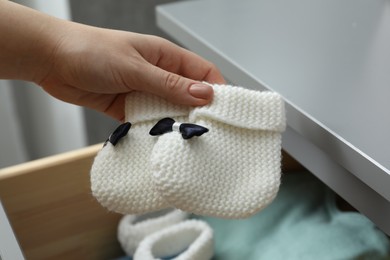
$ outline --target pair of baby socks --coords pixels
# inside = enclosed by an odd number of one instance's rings
[[[101,204],[110,210],[125,214],[141,214],[171,207],[175,207],[184,211],[201,215],[226,218],[242,218],[249,217],[269,204],[276,195],[280,184],[281,133],[285,128],[285,117],[283,99],[276,93],[266,91],[262,92],[228,85],[213,85],[214,99],[209,105],[194,108],[174,105],[156,96],[138,92],[129,93],[126,100],[126,121],[132,122],[120,127],[114,132],[96,157],[91,172],[91,185],[93,194]]]
[[[213,236],[213,231],[206,222],[199,220],[191,219],[187,219],[188,214],[182,211],[174,209],[165,210],[141,215],[125,215],[120,221],[118,228],[118,239],[121,246],[128,256],[135,260],[173,259],[179,260],[198,259],[206,260],[212,258],[214,245]]]

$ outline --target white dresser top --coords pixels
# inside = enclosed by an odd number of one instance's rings
[[[186,47],[214,62],[232,83],[255,89],[268,89],[280,93],[286,102],[288,130],[286,134],[290,139],[294,136],[301,136],[333,162],[336,166],[352,175],[345,179],[329,180],[328,185],[342,194],[344,189],[349,190],[349,179],[353,178],[353,182],[361,182],[358,189],[350,192],[350,197],[354,197],[362,190],[362,198],[367,197],[366,205],[357,208],[363,211],[372,211],[368,204],[372,202],[363,190],[371,190],[372,196],[381,200],[382,214],[390,218],[390,36],[390,2],[382,0],[365,1],[361,0],[309,0],[287,1],[263,0],[196,0],[163,5],[157,8],[158,25]],[[291,155],[303,153],[297,145],[292,146],[289,141],[284,142],[284,147]],[[318,167],[315,160],[302,163],[310,169]],[[343,182],[340,187],[336,182]]]

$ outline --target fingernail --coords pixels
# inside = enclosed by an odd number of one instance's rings
[[[212,87],[204,84],[194,84],[190,86],[189,91],[189,92],[193,97],[201,99],[210,99],[211,96],[213,92]]]

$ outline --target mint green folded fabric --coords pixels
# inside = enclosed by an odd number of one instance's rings
[[[199,217],[207,222],[214,229],[215,245],[215,260],[258,260],[265,259],[277,260],[314,259],[318,260],[355,259],[385,259],[390,250],[390,244],[388,238],[368,219],[360,213],[339,211],[336,206],[334,193],[310,173],[297,173],[283,175],[281,188],[274,202],[265,209],[250,218],[242,220],[230,220],[205,217]]]

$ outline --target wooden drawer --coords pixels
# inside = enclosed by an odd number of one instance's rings
[[[108,259],[123,255],[116,237],[117,225],[121,215],[109,212],[98,204],[91,194],[90,190],[89,171],[94,157],[101,146],[100,144],[91,147],[30,162],[0,170],[0,198],[3,204],[26,259]]]
[[[109,212],[96,201],[91,194],[89,173],[94,157],[103,145],[99,144],[75,151],[49,157],[0,170],[0,198],[25,256],[28,259],[110,259],[124,255],[116,238],[118,221],[122,215]],[[284,171],[295,171],[303,168],[284,152],[283,157]]]

